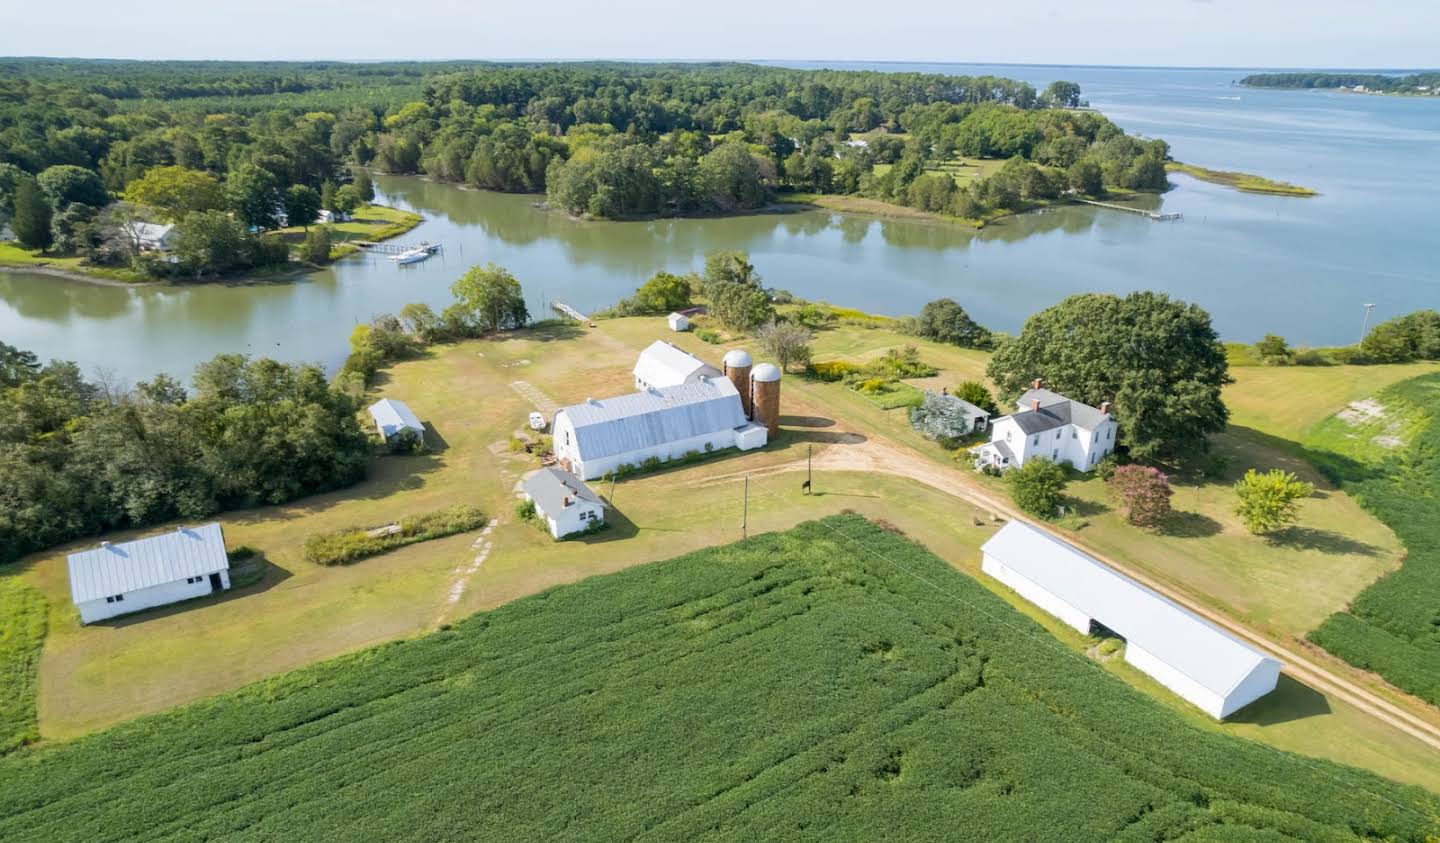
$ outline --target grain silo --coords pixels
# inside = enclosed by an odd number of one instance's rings
[[[740,394],[744,413],[747,419],[754,419],[750,382],[752,363],[752,359],[749,353],[742,349],[733,349],[724,355],[722,366],[726,377],[730,380]]]
[[[780,398],[780,387],[781,373],[779,368],[769,363],[763,363],[754,367],[750,376],[753,407],[753,418],[755,422],[766,427],[770,436],[777,435],[779,428]]]

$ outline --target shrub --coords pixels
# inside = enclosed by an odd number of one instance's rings
[[[1298,518],[1298,502],[1314,493],[1313,484],[1298,480],[1294,474],[1280,469],[1274,469],[1263,474],[1252,468],[1234,486],[1238,499],[1235,511],[1250,532],[1257,535],[1270,534],[1291,524]]]
[[[867,379],[857,384],[856,389],[862,393],[873,394],[880,392],[888,383],[885,379],[876,377]]]
[[[918,348],[913,345],[908,345],[903,348],[893,348],[867,366],[866,371],[873,375],[893,379],[918,378],[933,376],[939,372],[935,367],[921,360]]]
[[[1118,467],[1106,479],[1107,486],[1112,497],[1131,524],[1143,527],[1157,527],[1171,514],[1171,491],[1166,474],[1153,467],[1132,464]]]
[[[1306,347],[1295,349],[1291,362],[1298,366],[1325,366],[1332,365],[1331,359],[1318,349]]]
[[[518,502],[515,507],[515,515],[521,520],[527,522],[537,521],[537,510],[534,501],[527,498]]]
[[[859,371],[859,367],[849,362],[836,360],[817,363],[812,362],[807,369],[808,376],[823,382],[838,382]]]
[[[1007,480],[1012,498],[1020,509],[1032,515],[1046,519],[1053,518],[1062,502],[1066,481],[1065,471],[1057,464],[1045,458],[1033,457],[1018,468],[1007,473]]]
[[[227,551],[227,560],[232,564],[242,562],[251,559],[258,555],[258,550],[253,547],[246,545],[242,545],[231,550]]]
[[[1362,341],[1360,350],[1369,361],[1376,363],[1388,363],[1405,362],[1418,359],[1427,360],[1440,359],[1440,312],[1433,310],[1421,310],[1384,322],[1372,328]]]
[[[640,470],[645,471],[652,471],[658,469],[662,464],[662,460],[657,456],[652,455],[644,459],[641,463]]]
[[[1254,347],[1255,352],[1264,364],[1272,366],[1287,365],[1293,361],[1294,354],[1282,336],[1267,333]]]
[[[716,331],[702,328],[694,331],[694,335],[700,340],[709,344],[716,345],[721,344],[723,341],[721,337]]]
[[[310,229],[307,233],[300,249],[300,258],[308,263],[321,264],[329,263],[332,246],[331,229],[327,226],[321,225]]]
[[[407,545],[477,529],[485,525],[486,517],[478,507],[460,504],[418,516],[409,516],[398,521],[398,529],[392,532],[356,527],[311,536],[306,539],[303,552],[306,560],[314,564],[325,565],[347,564]]]
[[[1124,641],[1118,638],[1106,638],[1100,642],[1097,648],[1098,654],[1103,657],[1109,657],[1114,655],[1122,649]]]
[[[967,348],[989,348],[992,342],[990,332],[973,320],[959,304],[952,299],[946,298],[927,303],[922,309],[915,328],[916,335],[940,342]]]
[[[988,388],[978,381],[969,380],[960,382],[951,393],[956,397],[975,405],[993,416],[999,412],[998,406]]]

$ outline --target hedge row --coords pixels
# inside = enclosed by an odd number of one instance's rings
[[[397,532],[371,536],[372,528],[355,527],[308,537],[304,545],[304,556],[307,561],[322,565],[346,564],[411,544],[477,529],[486,524],[486,516],[479,508],[467,505],[456,505],[438,511],[402,519]]]

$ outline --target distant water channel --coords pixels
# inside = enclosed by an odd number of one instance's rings
[[[927,300],[950,295],[993,329],[1017,331],[1026,316],[1075,292],[1157,289],[1205,306],[1225,339],[1251,341],[1272,330],[1303,344],[1339,344],[1357,340],[1365,303],[1375,303],[1377,319],[1440,303],[1440,237],[1436,227],[1440,163],[1440,101],[1425,99],[1231,88],[1246,71],[883,64],[866,68],[1012,76],[1041,85],[1059,77],[1080,82],[1091,103],[1131,132],[1166,138],[1180,160],[1213,167],[1244,170],[1316,188],[1323,195],[1310,199],[1252,196],[1174,175],[1177,188],[1152,204],[1185,215],[1184,221],[1162,223],[1103,209],[1069,207],[1015,218],[976,234],[948,224],[887,220],[821,211],[728,218],[615,223],[576,221],[535,207],[536,197],[492,194],[405,177],[377,177],[385,202],[420,211],[428,220],[403,240],[443,242],[445,254],[404,269],[381,257],[357,257],[294,281],[117,289],[39,275],[0,273],[0,341],[136,380],[164,370],[185,377],[197,362],[230,350],[338,366],[352,325],[415,300],[443,306],[450,282],[472,264],[494,261],[515,272],[536,312],[542,299],[560,298],[587,311],[611,303],[656,271],[697,269],[711,249],[747,249],[768,284],[802,296],[893,315],[915,312]]]

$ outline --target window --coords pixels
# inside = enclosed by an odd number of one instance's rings
[[[1005,438],[1008,443],[1012,440],[1012,431],[1007,429],[1005,434]]]
[[[1094,434],[1092,442],[1098,443],[1099,439],[1099,431],[1097,430]]]
[[[1040,435],[1035,435],[1033,444],[1037,446],[1040,444]]]
[[[1058,440],[1060,439],[1062,434],[1062,430],[1057,429],[1055,433],[1055,439]]]
[[[1071,432],[1072,434],[1072,440],[1077,439],[1078,439],[1078,434],[1073,428]]]
[[[121,595],[107,596],[106,599],[106,603],[114,603],[123,602],[124,598],[124,594],[119,594]]]

